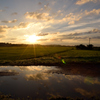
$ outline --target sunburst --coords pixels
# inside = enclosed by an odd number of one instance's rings
[[[38,39],[41,39],[37,36],[35,35],[31,35],[29,36],[28,36],[26,40],[31,43],[36,43]]]

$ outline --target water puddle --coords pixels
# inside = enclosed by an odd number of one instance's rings
[[[71,70],[71,71],[66,69],[54,67],[53,66],[47,67],[49,66],[0,66],[0,92],[4,93],[5,94],[10,94],[15,98],[19,98],[17,97],[23,98],[27,98],[27,96],[32,98],[35,99],[40,98],[38,99],[48,100],[48,98],[53,97],[65,97],[63,98],[70,97],[75,98],[77,97],[87,99],[85,98],[96,97],[100,97],[100,77],[98,76],[87,75],[81,74],[79,71],[79,74],[75,74],[75,71]]]

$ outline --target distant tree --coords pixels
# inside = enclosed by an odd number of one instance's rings
[[[94,49],[93,48],[93,46],[94,45],[91,44],[87,45],[87,49],[90,50]]]
[[[76,49],[82,49],[83,50],[88,48],[84,45],[82,44],[81,44],[77,46],[76,45]]]

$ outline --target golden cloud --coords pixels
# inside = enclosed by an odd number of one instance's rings
[[[100,13],[100,9],[94,9],[88,12],[89,11],[85,10],[85,15],[96,14],[98,15]]]
[[[45,13],[33,12],[26,12],[25,14],[26,18],[39,20],[44,20],[48,21],[49,20],[53,18],[48,14],[50,13]]]
[[[29,24],[29,22],[23,23],[25,22],[21,22],[18,26],[18,28],[26,28]]]
[[[89,2],[94,2],[94,3],[98,1],[96,0],[79,0],[75,3],[78,5],[82,5]]]
[[[24,28],[29,27],[27,26],[31,23],[27,22],[19,22],[21,23],[17,26],[14,26],[13,29]]]
[[[70,24],[74,24],[76,20],[77,21],[78,21],[82,18],[80,13],[80,15],[75,15],[72,13],[70,13],[67,15],[61,20],[59,21],[62,22],[67,21],[69,25]]]
[[[75,22],[76,21],[71,21],[67,24],[74,24]]]

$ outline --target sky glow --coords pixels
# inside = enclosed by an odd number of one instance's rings
[[[91,38],[91,44],[95,45],[96,46],[100,46],[100,0],[0,0],[0,42],[13,43],[41,44],[53,44],[70,45],[74,45],[83,44],[88,45],[89,43],[89,38]]]

